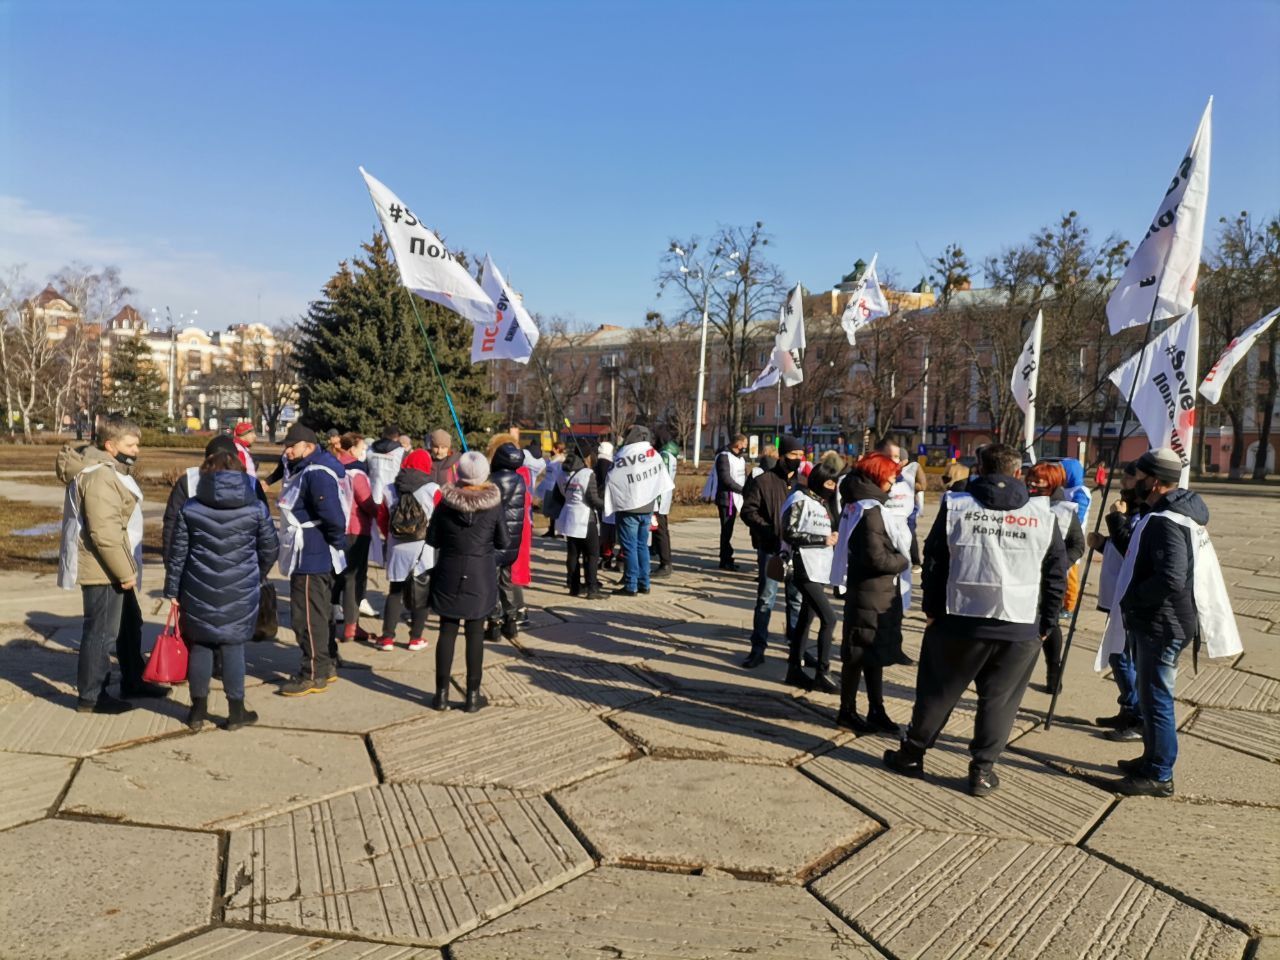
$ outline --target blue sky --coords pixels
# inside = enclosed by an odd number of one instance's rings
[[[1098,232],[1140,238],[1210,95],[1215,95],[1211,215],[1280,210],[1280,2],[862,3],[800,2],[469,3],[0,0],[0,266],[25,262],[34,280],[70,259],[121,265],[140,306],[199,312],[205,327],[298,313],[376,225],[356,166],[363,163],[454,245],[494,258],[534,311],[596,323],[639,323],[656,301],[653,274],[670,238],[763,219],[774,236],[773,254],[789,278],[818,291],[878,249],[881,265],[912,284],[946,243],[959,240],[976,260],[1074,208]]]

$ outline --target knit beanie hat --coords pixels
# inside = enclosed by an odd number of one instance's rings
[[[436,447],[451,448],[452,444],[451,435],[446,431],[442,429],[438,429],[431,432],[429,436],[429,446]]]
[[[212,438],[205,447],[204,453],[206,458],[220,452],[228,453],[234,455],[237,453],[235,444],[231,437],[224,435],[219,435]]]
[[[1137,470],[1154,477],[1158,480],[1165,483],[1176,483],[1180,480],[1183,466],[1181,459],[1172,449],[1166,447],[1152,449],[1143,454],[1137,461]]]
[[[778,445],[779,456],[784,456],[788,453],[799,451],[803,451],[803,444],[801,440],[790,435],[784,435],[780,437]]]
[[[490,466],[484,455],[476,451],[468,451],[460,456],[457,465],[457,473],[460,483],[470,485],[480,485],[486,483],[490,474]]]

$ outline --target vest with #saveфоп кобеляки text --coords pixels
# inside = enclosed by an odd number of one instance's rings
[[[561,486],[561,490],[564,500],[564,505],[557,520],[557,529],[565,538],[581,539],[587,536],[593,512],[591,508],[585,501],[586,494],[593,477],[593,470],[589,467],[583,467],[564,480]]]
[[[987,508],[967,493],[949,492],[944,497],[949,564],[946,592],[946,608],[949,615],[989,619],[1025,624],[1035,623],[1038,616],[1043,560],[1051,546],[1056,520],[1044,497],[1032,498],[1022,507],[1010,510]]]

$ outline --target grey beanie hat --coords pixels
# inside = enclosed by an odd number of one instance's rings
[[[1182,459],[1171,449],[1166,447],[1152,449],[1143,454],[1136,463],[1137,470],[1154,477],[1158,480],[1165,483],[1178,483],[1181,477],[1183,466]]]
[[[469,485],[481,485],[488,481],[490,473],[490,465],[485,456],[477,451],[469,451],[461,455],[457,463],[457,474],[460,482]]]

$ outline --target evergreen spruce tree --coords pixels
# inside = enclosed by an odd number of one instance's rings
[[[443,392],[414,313],[413,296],[402,285],[383,234],[377,233],[362,248],[365,257],[342,262],[304,318],[294,359],[299,375],[300,402],[305,422],[321,428],[355,429],[373,437],[384,424],[394,422],[417,438],[438,427],[455,433]],[[452,312],[417,297],[416,304],[464,430],[471,435],[492,429],[497,417],[487,410],[492,398],[484,368],[470,364],[472,323]]]
[[[117,340],[112,345],[110,362],[105,390],[109,410],[130,415],[144,427],[161,427],[165,422],[168,393],[166,379],[153,362],[151,352],[141,332],[134,336]]]

